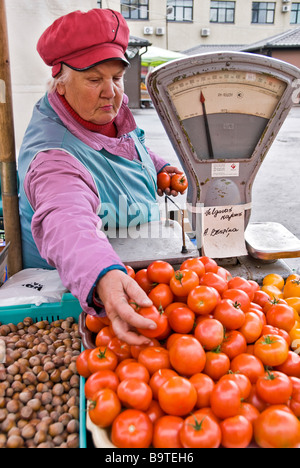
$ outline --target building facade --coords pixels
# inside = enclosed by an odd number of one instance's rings
[[[281,0],[264,2],[248,0],[222,1],[207,0],[98,0],[98,6],[104,8],[111,8],[121,11],[128,22],[131,34],[142,38],[146,38],[155,46],[181,52],[199,44],[248,44],[280,33],[300,25],[300,0]]]

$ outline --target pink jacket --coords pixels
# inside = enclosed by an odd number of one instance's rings
[[[77,298],[85,312],[95,315],[96,311],[88,300],[95,285],[99,274],[107,269],[116,268],[124,269],[124,265],[109,243],[105,235],[100,231],[101,221],[97,214],[100,202],[93,179],[90,174],[79,161],[62,150],[50,150],[38,154],[32,162],[25,179],[24,188],[29,201],[35,211],[32,221],[32,231],[33,237],[42,257],[51,265],[55,266],[65,287]],[[86,129],[79,124],[64,107],[56,94],[49,94],[48,98],[51,105],[69,131],[81,140],[96,150],[106,148],[109,152],[129,159],[137,157],[133,140],[123,136],[137,127],[133,116],[127,105],[128,100],[125,95],[123,103],[115,122],[118,130],[118,138],[110,138]],[[158,173],[167,163],[152,152],[148,150]]]

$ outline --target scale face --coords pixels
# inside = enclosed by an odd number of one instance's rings
[[[244,235],[251,213],[251,192],[254,179],[261,164],[293,104],[293,99],[297,86],[299,91],[300,70],[284,62],[268,57],[238,52],[221,52],[193,56],[169,62],[154,69],[148,76],[147,85],[150,96],[189,181],[187,204],[191,224],[197,238],[197,247],[202,249],[204,254],[214,257],[230,257],[247,254]],[[228,248],[222,247],[227,242]]]

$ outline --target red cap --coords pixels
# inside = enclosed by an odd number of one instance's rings
[[[87,12],[75,11],[59,18],[50,26],[44,31],[37,44],[37,50],[40,55],[46,64],[52,67],[52,77],[56,76],[60,72],[62,63],[63,63],[76,70],[82,70],[90,68],[100,62],[112,59],[118,59],[122,60],[128,64],[125,54],[128,45],[129,37],[129,28],[123,16],[118,12],[108,9],[102,9],[93,9]]]

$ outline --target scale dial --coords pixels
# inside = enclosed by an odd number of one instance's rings
[[[246,159],[251,157],[257,143],[264,131],[268,122],[272,116],[286,88],[286,83],[278,78],[265,73],[253,72],[241,70],[222,70],[203,73],[196,73],[188,77],[178,78],[167,86],[167,93],[176,111],[179,120],[193,148],[197,160],[218,159]]]

